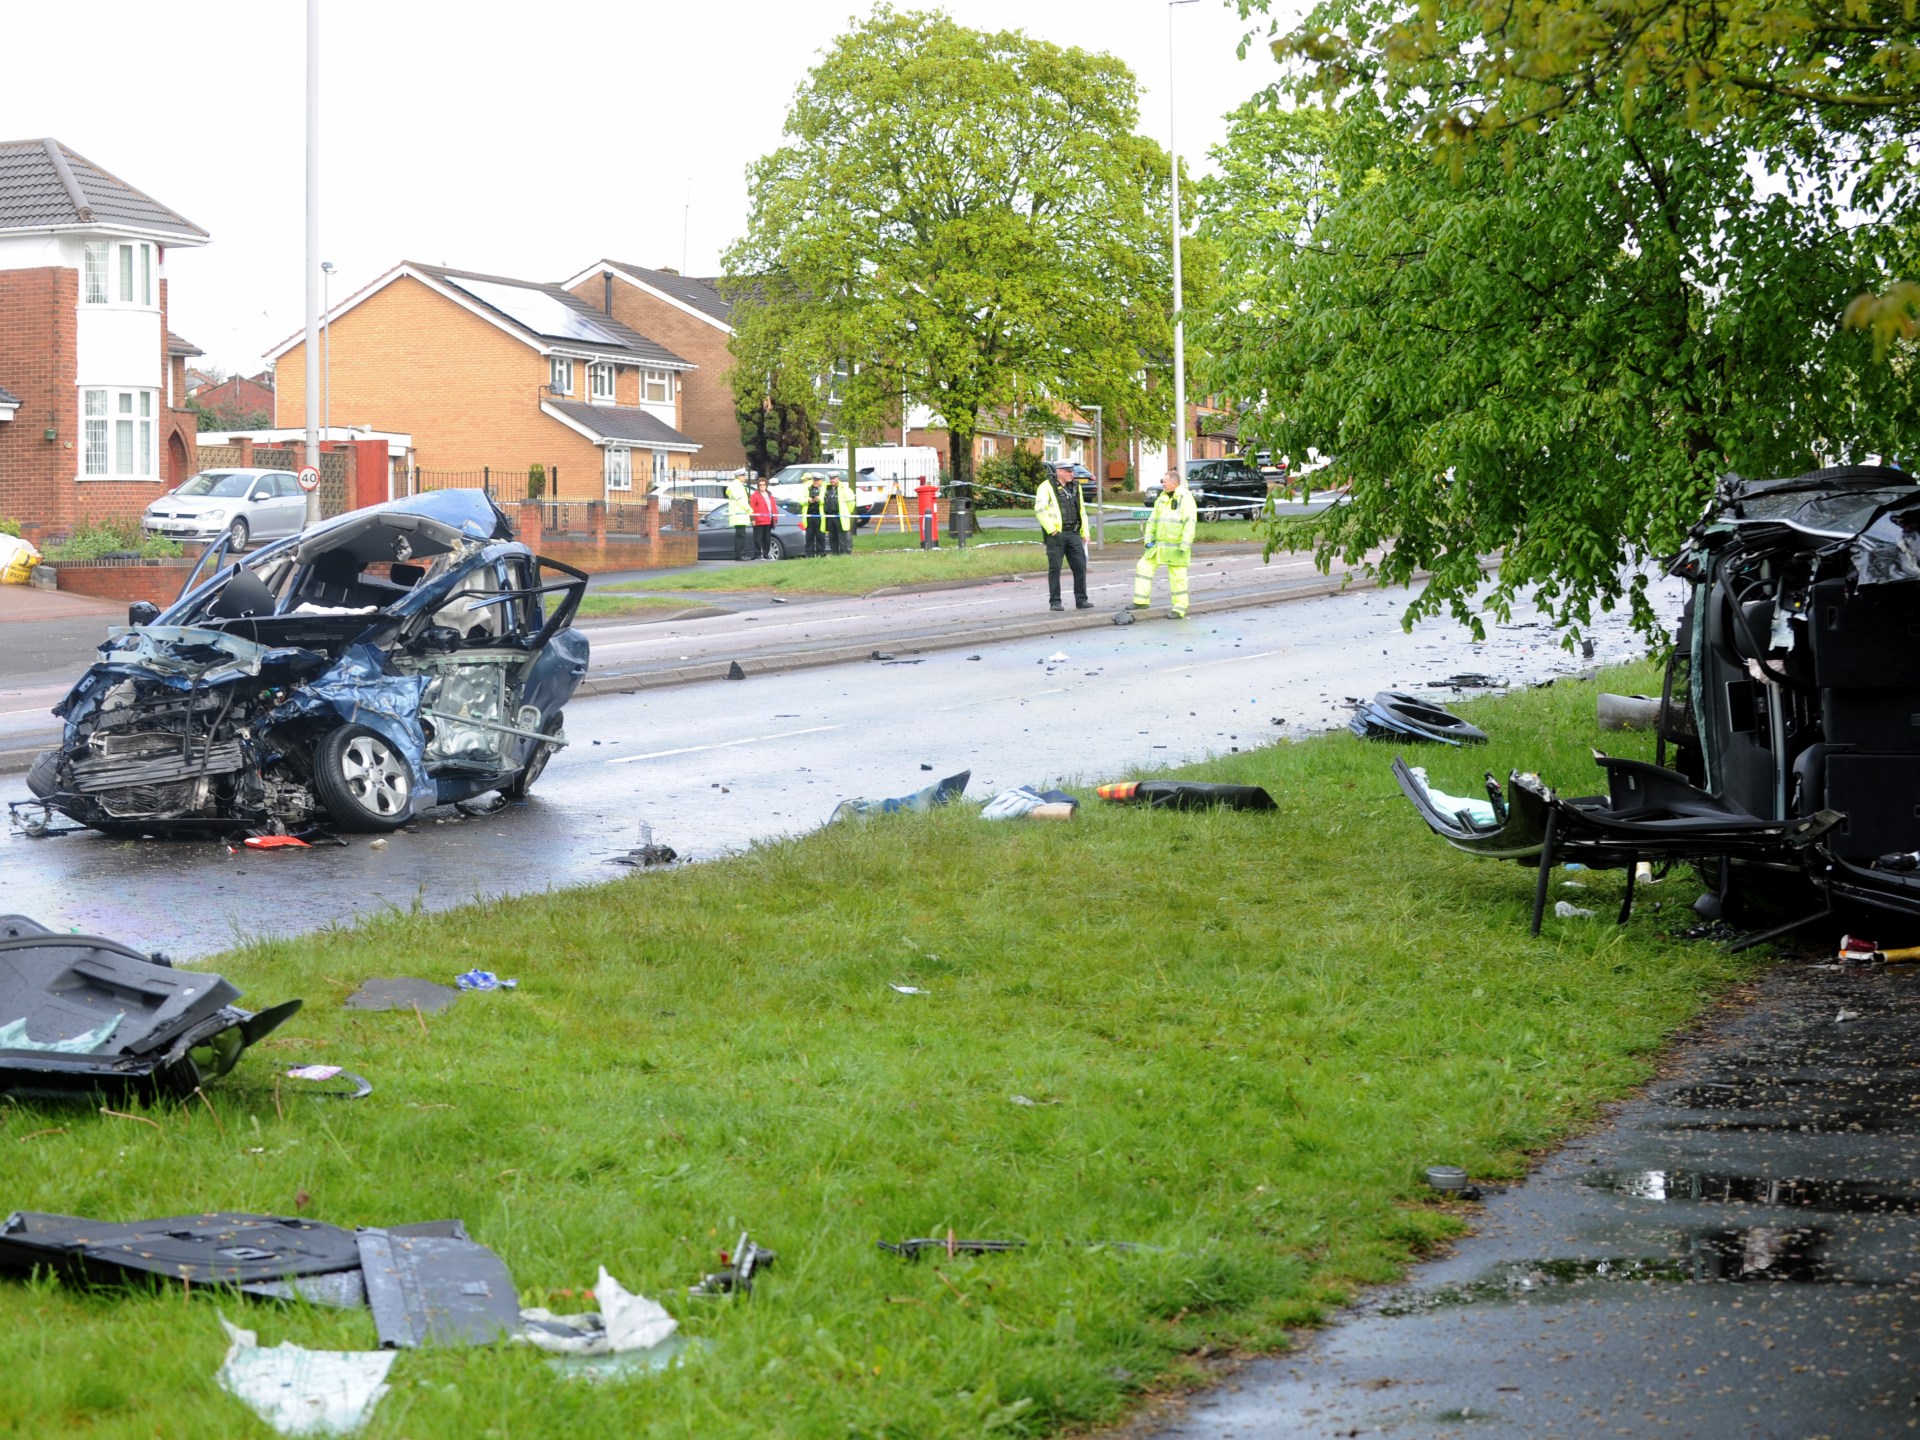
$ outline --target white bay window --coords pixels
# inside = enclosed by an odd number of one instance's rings
[[[609,491],[632,491],[631,453],[628,446],[610,445],[605,448],[604,466],[605,488]]]
[[[157,395],[150,389],[86,389],[82,395],[83,440],[82,475],[91,478],[155,479]]]

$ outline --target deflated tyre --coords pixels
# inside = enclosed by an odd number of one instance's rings
[[[413,774],[404,757],[384,738],[363,726],[349,725],[328,733],[315,749],[313,774],[314,790],[341,829],[364,832],[398,830],[411,816]]]
[[[45,799],[58,790],[57,769],[60,754],[57,750],[48,750],[40,753],[31,764],[26,779],[29,790],[37,799]]]

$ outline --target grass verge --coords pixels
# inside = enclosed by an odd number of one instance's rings
[[[27,1104],[0,1107],[8,1206],[119,1219],[219,1208],[299,1214],[348,1226],[456,1215],[506,1259],[529,1304],[592,1281],[597,1263],[666,1304],[711,1345],[686,1369],[617,1385],[561,1387],[521,1349],[402,1353],[369,1438],[563,1435],[789,1436],[1045,1434],[1114,1417],[1136,1391],[1179,1381],[1196,1351],[1273,1347],[1462,1226],[1420,1186],[1421,1167],[1443,1160],[1501,1177],[1649,1072],[1654,1049],[1744,967],[1714,947],[1673,943],[1645,902],[1633,924],[1551,919],[1540,941],[1526,937],[1530,871],[1458,855],[1427,834],[1388,776],[1389,748],[1340,735],[1225,757],[1202,773],[1270,787],[1278,814],[1178,814],[1089,805],[1072,824],[984,824],[967,808],[827,829],[719,863],[429,916],[398,913],[313,937],[246,944],[218,966],[258,1005],[304,994],[308,1007],[210,1092],[213,1105],[138,1111],[148,1122]],[[278,1308],[229,1297],[71,1288],[14,1279],[0,1284],[0,1434],[117,1436],[265,1434],[212,1381],[225,1346],[214,1312],[242,1313],[264,1342],[355,1349],[374,1342],[365,1314]],[[1567,683],[1460,707],[1496,737],[1491,752],[1423,751],[1437,786],[1468,794],[1488,761],[1585,784],[1596,685]],[[337,1001],[365,977],[412,973],[442,980],[474,964],[520,978],[518,992],[468,995],[444,1015],[350,1013]],[[745,1227],[781,1256],[749,1302],[689,1303],[684,1290]],[[378,1087],[358,1104],[296,1098],[275,1066],[340,1062]],[[958,1234],[1032,1242],[1016,1254],[905,1262],[876,1240]],[[1581,902],[1607,915],[1618,878],[1589,874]],[[1645,667],[1607,676],[1607,689],[1648,690],[1658,677]]]
[[[603,589],[596,588],[583,598],[578,613],[583,618],[610,618],[649,612],[676,612],[696,608],[697,603],[674,597],[625,593],[614,586]]]

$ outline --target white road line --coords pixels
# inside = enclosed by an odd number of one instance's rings
[[[828,725],[766,735],[744,738],[711,744],[683,747],[611,759],[605,763],[616,765],[733,747],[816,734],[844,728],[842,725]]]
[[[1160,666],[1162,670],[1183,672],[1231,663],[1237,663],[1271,657],[1284,653],[1282,649],[1182,665]]]

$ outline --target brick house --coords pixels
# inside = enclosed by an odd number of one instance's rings
[[[188,393],[197,403],[229,425],[245,423],[245,418],[262,414],[271,417],[274,411],[274,386],[271,372],[264,371],[253,377],[232,377],[216,383],[207,383],[190,389]]]
[[[733,469],[747,464],[729,376],[733,361],[730,351],[732,303],[719,293],[717,280],[683,276],[672,270],[652,269],[627,262],[600,260],[564,283],[564,288],[583,301],[666,346],[699,367],[685,378],[680,428],[701,446],[701,469]]]
[[[136,516],[154,496],[193,473],[196,421],[185,405],[185,361],[199,350],[168,331],[167,251],[207,243],[207,232],[52,138],[0,143],[0,384],[7,399],[0,402],[0,517],[16,519],[33,540],[65,533],[83,519]]]
[[[327,389],[334,424],[410,433],[422,472],[498,472],[516,477],[494,491],[513,493],[534,464],[543,467],[547,498],[588,501],[632,499],[670,469],[687,468],[701,445],[680,429],[683,380],[694,363],[558,286],[405,261],[332,308],[327,320]],[[297,426],[304,421],[307,369],[303,332],[268,352],[274,362],[276,426]]]

